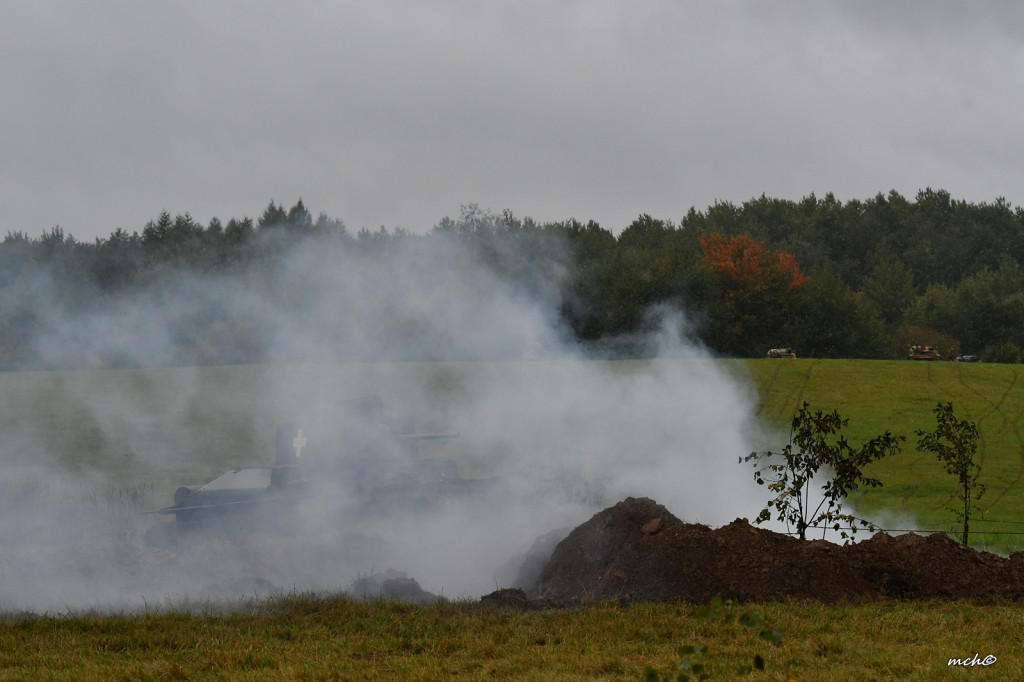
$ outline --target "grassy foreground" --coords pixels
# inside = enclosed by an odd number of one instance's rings
[[[605,603],[575,610],[516,612],[479,604],[451,603],[428,606],[356,602],[338,599],[286,598],[251,607],[248,613],[213,617],[177,613],[139,617],[87,617],[33,618],[0,624],[0,679],[105,680],[174,680],[219,679],[271,680],[456,679],[617,680],[665,679],[685,661],[717,679],[787,680],[873,680],[1024,679],[1024,648],[1018,635],[1024,625],[1024,613],[1016,605],[967,603],[887,603],[829,606],[806,604],[726,605],[722,614],[709,618],[692,606],[643,604],[625,607]],[[765,617],[764,627],[782,633],[776,645],[758,637],[762,628],[742,625],[742,615],[753,612]],[[987,656],[989,665],[950,666],[950,658],[982,662]],[[756,654],[763,658],[764,670],[753,669]]]

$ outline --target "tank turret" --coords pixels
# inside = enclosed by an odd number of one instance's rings
[[[230,534],[247,527],[274,528],[294,523],[295,507],[316,493],[316,489],[330,486],[333,494],[350,501],[355,509],[370,513],[380,509],[422,504],[479,486],[483,481],[459,478],[456,462],[419,459],[419,444],[424,441],[457,438],[457,433],[417,433],[413,416],[388,416],[379,397],[348,402],[330,427],[317,426],[312,430],[290,422],[277,427],[274,466],[229,470],[205,484],[179,487],[174,493],[173,504],[150,513],[174,517],[173,521],[154,524],[146,538],[151,545],[174,546],[184,534],[201,529],[223,530]]]

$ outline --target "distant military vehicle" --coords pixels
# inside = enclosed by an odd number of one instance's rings
[[[789,358],[794,359],[797,357],[794,348],[776,348],[770,349],[767,353],[767,358]]]
[[[173,547],[192,530],[216,530],[232,534],[242,529],[290,527],[297,506],[321,493],[346,501],[355,512],[370,514],[420,508],[455,495],[463,495],[490,486],[496,479],[461,479],[455,462],[419,459],[419,445],[422,441],[457,438],[455,433],[416,434],[414,417],[388,417],[379,397],[349,402],[329,431],[335,440],[323,438],[318,441],[303,428],[288,423],[277,428],[275,465],[271,467],[229,470],[204,485],[178,487],[171,505],[151,513],[175,516],[174,521],[154,524],[147,533],[147,545]]]
[[[908,357],[912,360],[936,360],[940,359],[940,351],[934,346],[917,344],[910,346]]]

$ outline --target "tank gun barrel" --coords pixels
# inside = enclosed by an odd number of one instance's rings
[[[458,433],[441,433],[437,434],[401,434],[397,435],[398,439],[409,441],[431,440],[450,439],[458,438],[461,435]]]

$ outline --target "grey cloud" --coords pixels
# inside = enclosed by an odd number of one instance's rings
[[[135,229],[162,209],[208,218],[252,215],[270,199],[298,198],[357,227],[398,226],[422,230],[468,201],[545,219],[594,218],[617,231],[641,212],[677,219],[692,205],[702,208],[719,198],[738,202],[763,193],[792,199],[833,189],[840,198],[865,197],[893,188],[910,195],[925,185],[942,186],[970,200],[1015,199],[1011,165],[1019,152],[1014,131],[1021,11],[1010,2],[968,7],[954,3],[529,3],[484,7],[469,3],[290,3],[168,3],[8,4],[0,82],[4,83],[3,198],[11,228],[38,232],[58,222],[79,239],[108,235],[115,225]]]
[[[545,220],[594,218],[616,232],[642,212],[672,219],[721,199],[739,202],[762,193],[789,198],[832,191],[845,200],[895,189],[909,195],[926,186],[942,187],[967,200],[1015,199],[1014,160],[1020,153],[1014,126],[1021,12],[1012,2],[969,6],[953,3],[523,3],[483,6],[465,2],[422,3],[90,3],[88,8],[60,2],[8,4],[0,80],[5,90],[0,193],[10,228],[36,234],[58,223],[78,238],[108,235],[116,226],[138,229],[163,208],[201,219],[252,216],[271,198],[288,201],[298,197],[354,227],[425,229],[467,201]]]

